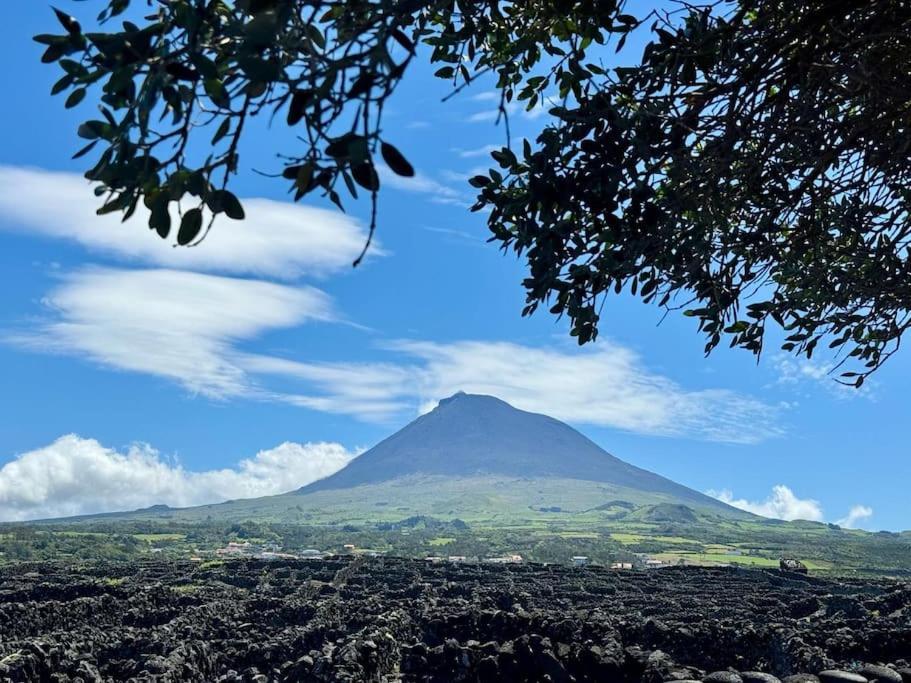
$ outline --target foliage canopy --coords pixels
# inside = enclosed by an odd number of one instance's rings
[[[152,9],[141,25],[128,21],[105,32],[84,32],[77,20],[57,10],[64,34],[40,35],[45,62],[56,62],[65,72],[52,91],[68,93],[66,107],[79,105],[92,87],[99,89],[101,118],[84,122],[77,133],[88,143],[76,156],[97,154],[86,178],[96,181],[101,213],[132,215],[141,201],[150,211],[149,227],[183,245],[198,245],[219,213],[240,220],[245,211],[227,185],[238,169],[238,145],[250,117],[280,116],[299,132],[300,149],[285,153],[283,175],[297,200],[316,191],[342,207],[342,193],[368,192],[374,209],[370,235],[375,227],[379,159],[400,176],[415,174],[405,155],[382,134],[382,109],[415,58],[429,58],[457,92],[485,72],[495,74],[503,116],[513,99],[532,107],[557,92],[553,119],[536,140],[492,153],[498,167],[469,181],[480,191],[475,209],[487,209],[493,241],[524,256],[528,264],[526,315],[545,304],[553,314],[568,316],[580,344],[596,338],[604,298],[623,289],[697,319],[709,352],[724,339],[759,355],[771,320],[786,331],[782,349],[809,357],[823,340],[853,366],[841,380],[858,386],[896,350],[911,321],[910,191],[911,7],[897,0],[845,1],[678,3],[672,11],[633,17],[618,0],[157,0],[109,0],[101,15],[102,27],[140,4]],[[626,67],[606,70],[598,60],[608,44],[621,50],[628,33],[648,28],[653,33],[642,57]],[[179,205],[180,225],[171,226],[171,205]]]

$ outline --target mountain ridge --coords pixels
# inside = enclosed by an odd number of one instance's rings
[[[757,519],[754,515],[615,457],[572,427],[549,416],[521,410],[493,396],[458,392],[349,462],[347,466],[333,474],[287,493],[179,508],[157,505],[133,511],[105,512],[41,522],[134,519],[207,520],[265,520],[305,524],[373,524],[415,515],[431,515],[444,519],[463,518],[478,521],[537,518],[550,511],[583,515],[611,502],[629,503],[630,509],[680,504],[706,514],[731,520]]]
[[[735,509],[722,502],[656,474],[630,464],[612,455],[572,427],[552,417],[519,409],[494,396],[458,392],[451,397],[441,400],[435,409],[421,416],[353,460],[342,470],[298,489],[295,493],[304,496],[318,492],[386,482],[405,476],[423,475],[464,477],[497,475],[506,477],[579,479],[670,496],[703,507],[729,512]]]

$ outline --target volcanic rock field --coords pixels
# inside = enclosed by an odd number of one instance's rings
[[[769,571],[681,568],[636,572],[534,565],[431,564],[415,560],[338,558],[320,561],[242,561],[223,563],[96,564],[70,568],[63,565],[12,565],[0,568],[0,681],[548,681],[657,682],[677,680],[728,682],[911,681],[911,585],[887,580],[830,580]]]

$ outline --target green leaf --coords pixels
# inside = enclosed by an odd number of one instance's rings
[[[57,43],[49,46],[43,54],[41,59],[42,63],[51,63],[56,61],[69,51],[66,43]]]
[[[226,190],[220,190],[220,200],[225,214],[230,218],[236,220],[243,220],[245,217],[245,213],[240,201],[238,199],[234,194]]]
[[[102,121],[95,120],[91,120],[80,125],[77,131],[78,136],[88,140],[95,140],[99,138],[110,139],[113,135],[113,128],[108,124]]]
[[[76,106],[85,98],[86,92],[86,88],[79,88],[81,89],[74,90],[68,97],[65,102],[65,108],[72,108]]]
[[[69,15],[56,8],[52,8],[59,21],[66,31],[72,35],[79,35],[81,32],[81,28],[79,22]]]
[[[384,160],[391,170],[400,176],[407,177],[412,177],[416,174],[413,167],[401,153],[399,150],[389,143],[381,142],[381,154]]]
[[[222,81],[216,78],[211,78],[204,81],[205,90],[215,105],[221,107],[225,107],[229,105],[230,99]]]
[[[194,208],[185,212],[182,218],[178,233],[177,240],[179,245],[184,246],[191,243],[199,234],[202,227],[203,217],[201,209]]]
[[[160,193],[152,205],[149,221],[149,227],[155,230],[162,239],[167,238],[171,227],[171,218],[168,209],[168,199],[166,193]]]
[[[304,116],[306,106],[312,96],[312,91],[308,89],[306,90],[296,90],[292,96],[287,115],[287,123],[291,126],[296,125]]]
[[[225,118],[220,125],[218,129],[212,139],[211,144],[214,145],[216,144],[227,135],[230,129],[230,124],[231,120],[229,118]]]
[[[51,91],[51,95],[56,95],[60,93],[68,87],[73,84],[73,78],[70,74],[66,74],[60,79],[55,83]]]
[[[214,190],[207,195],[206,200],[207,205],[214,214],[224,213],[230,218],[237,220],[242,220],[245,216],[244,211],[240,202],[235,195],[226,190]]]

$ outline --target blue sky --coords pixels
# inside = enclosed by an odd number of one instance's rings
[[[522,319],[524,264],[487,243],[484,217],[467,211],[473,195],[465,180],[488,163],[486,147],[504,142],[505,130],[494,125],[491,84],[481,82],[444,105],[446,86],[423,71],[414,71],[388,109],[384,136],[404,151],[419,171],[413,182],[383,176],[377,248],[358,270],[349,266],[362,245],[368,206],[351,204],[347,215],[315,197],[300,205],[289,203],[284,184],[250,171],[281,169],[275,153],[295,143],[285,128],[251,127],[233,190],[247,201],[247,222],[221,221],[201,248],[177,251],[136,221],[123,225],[94,217],[94,198],[70,156],[79,147],[74,128],[91,113],[91,97],[70,113],[48,93],[59,73],[39,63],[40,49],[29,36],[56,29],[53,14],[43,3],[15,3],[0,30],[5,89],[0,151],[0,520],[167,503],[186,504],[287,490],[330,472],[456,390],[493,393],[517,406],[563,418],[618,457],[765,514],[849,522],[867,528],[908,529],[907,485],[911,469],[906,432],[910,355],[899,354],[860,392],[841,388],[825,376],[826,358],[809,364],[769,352],[759,364],[746,353],[721,349],[706,360],[693,320],[671,316],[659,325],[660,311],[625,296],[609,300],[599,341],[580,350],[568,337],[566,323],[542,314]],[[512,114],[514,137],[533,136],[548,120],[545,112]],[[60,3],[82,20],[95,15],[98,3]]]

